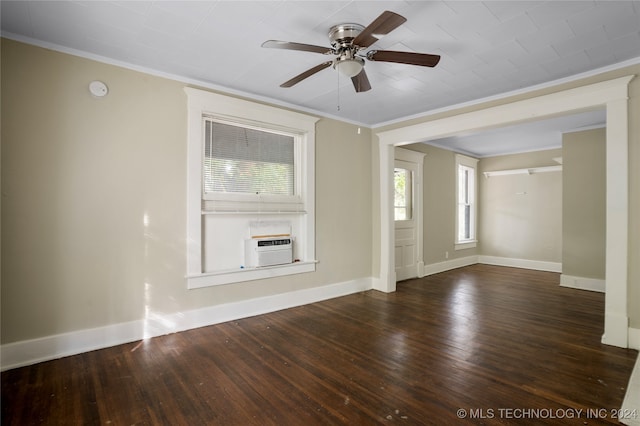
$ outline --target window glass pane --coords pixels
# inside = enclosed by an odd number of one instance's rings
[[[458,199],[459,203],[470,203],[470,189],[472,186],[473,181],[472,179],[473,173],[473,169],[465,166],[459,166],[458,186]]]
[[[463,238],[466,239],[470,239],[471,237],[471,228],[470,230],[471,218],[470,214],[471,212],[471,206],[467,204],[467,205],[464,206],[464,223]]]
[[[412,173],[410,170],[399,168],[394,168],[394,194],[395,220],[410,220],[412,217]]]
[[[234,193],[280,195],[295,195],[294,145],[295,139],[291,136],[206,120],[205,125],[205,138],[203,174],[204,193]]]
[[[462,241],[466,239],[464,235],[465,225],[465,211],[464,207],[466,207],[462,204],[459,204],[458,207],[457,211],[458,229],[458,235],[457,237],[458,241]]]
[[[468,204],[469,202],[469,170],[470,169],[466,168],[463,171],[463,195],[464,203]]]
[[[457,215],[458,237],[458,241],[470,240],[474,239],[473,223],[474,219],[473,214],[473,205],[475,196],[474,192],[475,184],[474,180],[475,170],[471,167],[460,165],[458,167],[458,210]]]

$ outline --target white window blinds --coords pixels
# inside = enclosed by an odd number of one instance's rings
[[[295,195],[295,136],[223,123],[205,118],[205,135],[203,165],[203,179],[204,193],[227,193],[290,196]]]

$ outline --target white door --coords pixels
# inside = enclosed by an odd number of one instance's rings
[[[421,276],[424,265],[422,259],[422,218],[421,214],[422,200],[422,166],[424,154],[396,148],[396,159],[394,165],[394,202],[395,236],[394,243],[396,280],[399,281]]]

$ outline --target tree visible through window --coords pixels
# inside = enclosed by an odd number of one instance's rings
[[[394,218],[396,221],[403,220],[410,220],[412,217],[412,208],[411,204],[412,200],[412,172],[409,170],[401,168],[394,168]]]

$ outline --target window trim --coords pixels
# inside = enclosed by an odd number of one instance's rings
[[[187,287],[191,289],[314,271],[316,267],[315,252],[315,125],[319,118],[267,105],[189,87],[184,87],[187,98],[187,226],[186,246],[187,268],[186,276]],[[203,149],[203,119],[206,115],[233,122],[255,123],[256,125],[299,134],[301,142],[299,151],[301,168],[300,183],[300,194],[301,202],[288,207],[286,203],[275,203],[261,212],[271,211],[277,213],[301,215],[300,235],[297,240],[301,258],[299,263],[265,268],[225,271],[203,272],[203,255],[202,220],[203,214],[245,214],[262,208],[256,202],[246,203],[246,210],[238,211],[238,202],[225,202],[218,204],[203,199],[202,171]]]
[[[455,154],[455,161],[455,225],[454,248],[456,250],[460,250],[474,248],[477,246],[477,220],[478,178],[477,180],[478,173],[477,169],[478,159],[459,154]],[[460,223],[458,219],[459,199],[460,195],[459,190],[460,186],[459,175],[459,167],[462,166],[473,169],[473,199],[471,211],[471,223],[472,237],[467,240],[458,240]]]

